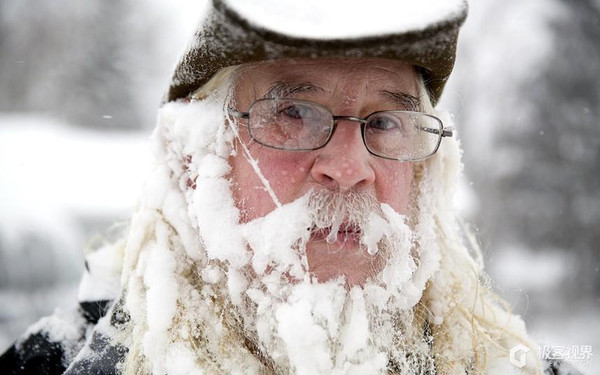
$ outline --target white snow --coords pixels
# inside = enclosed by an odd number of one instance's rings
[[[298,239],[304,243],[308,240],[309,231],[305,229],[311,226],[310,217],[306,211],[307,195],[289,204],[283,206],[266,216],[255,220],[242,226],[242,232],[249,245],[253,250],[252,265],[255,272],[259,275],[264,275],[269,266],[277,265],[279,271],[288,273],[294,278],[302,280],[305,276],[306,265],[304,259],[299,258],[294,246]]]
[[[89,270],[84,273],[79,286],[77,301],[89,301],[112,300],[117,299],[120,289],[120,277],[122,268],[123,254],[114,246],[108,246],[108,245],[91,252],[86,255],[86,260]]]
[[[153,360],[153,374],[165,373],[165,358],[169,341],[168,332],[171,322],[177,313],[178,285],[176,279],[176,262],[170,247],[168,233],[169,229],[162,225],[156,227],[156,243],[147,248],[148,256],[148,262],[143,276],[144,284],[147,288],[145,312],[147,317],[148,331],[144,336],[144,354]]]
[[[148,173],[151,159],[147,144],[147,133],[106,132],[80,129],[43,117],[27,115],[0,115],[0,217],[0,229],[7,238],[16,240],[23,231],[34,229],[45,232],[49,229],[69,239],[73,230],[71,220],[76,216],[104,216],[127,212],[127,207],[133,207],[139,197],[143,181]]]
[[[85,324],[86,322],[77,309],[64,310],[56,309],[53,315],[41,319],[27,329],[21,337],[24,338],[32,334],[43,332],[48,336],[49,341],[59,343],[64,343],[63,347],[65,355],[65,360],[68,364],[76,355],[81,346],[80,339],[85,333]],[[17,346],[21,343],[17,341]]]
[[[321,39],[356,38],[411,31],[417,31],[454,16],[463,11],[466,6],[464,0],[372,0],[368,1],[356,0],[314,0],[292,1],[270,0],[251,1],[243,0],[227,0],[226,3],[236,12],[243,15],[251,23],[257,26],[286,35],[295,37]]]

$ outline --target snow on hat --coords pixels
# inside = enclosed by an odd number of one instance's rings
[[[399,60],[415,65],[423,76],[434,103],[438,100],[454,65],[458,32],[467,15],[467,0],[308,0],[296,1],[274,0],[213,0],[190,43],[177,64],[164,101],[171,101],[185,97],[205,83],[221,68],[234,65],[286,58],[383,58]]]

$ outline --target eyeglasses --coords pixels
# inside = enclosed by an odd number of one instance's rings
[[[351,116],[335,116],[328,108],[316,103],[304,100],[268,98],[256,100],[245,113],[229,107],[230,115],[247,120],[248,132],[254,141],[266,147],[288,151],[311,151],[324,147],[330,140],[340,120],[360,122],[363,142],[369,152],[378,157],[401,161],[416,161],[423,160],[433,155],[438,150],[442,137],[451,137],[453,133],[452,129],[444,128],[441,120],[433,115],[411,111],[377,111],[363,118]]]

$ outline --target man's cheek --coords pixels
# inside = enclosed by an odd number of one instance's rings
[[[383,168],[377,178],[377,182],[378,198],[380,202],[388,204],[397,212],[402,214],[406,214],[408,207],[411,194],[414,170],[410,164],[397,164],[392,168]]]
[[[275,193],[282,203],[288,202],[291,199],[297,198],[293,196],[296,192],[301,192],[303,185],[307,179],[309,170],[308,163],[297,160],[299,158],[280,158],[279,160],[273,159],[268,161],[264,159],[259,165],[264,174]]]

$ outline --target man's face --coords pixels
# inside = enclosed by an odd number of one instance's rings
[[[234,93],[234,102],[237,110],[246,112],[255,100],[281,94],[285,97],[313,101],[329,108],[334,115],[365,117],[374,112],[384,110],[419,110],[411,106],[418,102],[418,89],[415,70],[411,66],[392,61],[376,59],[344,60],[282,60],[246,67],[238,78]],[[325,147],[312,151],[284,151],[265,147],[253,141],[248,133],[246,120],[239,120],[240,138],[235,142],[243,142],[273,190],[280,203],[289,203],[315,189],[325,189],[342,193],[350,191],[372,195],[381,203],[386,203],[399,213],[407,214],[413,172],[413,164],[379,158],[369,153],[363,142],[359,123],[345,120],[339,121],[333,136]],[[327,233],[313,234],[307,244],[306,251],[309,270],[321,282],[343,276],[349,285],[363,285],[368,278],[378,273],[385,265],[381,256],[370,255],[360,246],[358,238],[342,226],[334,243],[325,240]],[[264,216],[277,207],[238,144],[236,154],[231,157],[233,196],[245,222]]]

